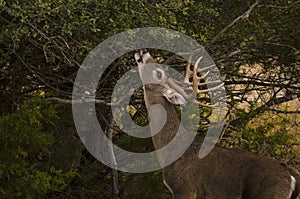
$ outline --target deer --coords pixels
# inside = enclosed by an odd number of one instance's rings
[[[163,182],[171,193],[173,199],[294,199],[299,198],[300,176],[299,171],[277,160],[247,152],[240,150],[234,150],[225,148],[217,144],[205,157],[199,158],[198,153],[199,149],[203,142],[205,136],[196,136],[192,144],[181,157],[168,166],[162,168]],[[137,64],[140,77],[143,83],[144,95],[144,99],[150,122],[155,116],[155,110],[151,112],[152,117],[149,117],[151,107],[157,103],[165,109],[167,117],[165,123],[158,133],[151,137],[155,149],[159,149],[167,144],[178,133],[186,133],[184,128],[180,126],[180,119],[176,111],[175,106],[182,106],[192,101],[189,94],[185,91],[184,85],[191,87],[194,93],[198,93],[209,92],[209,90],[199,90],[198,86],[202,78],[198,76],[197,72],[199,63],[202,57],[199,57],[195,63],[191,65],[192,52],[186,66],[186,75],[183,83],[172,79],[155,60],[146,49],[142,49],[134,54],[135,60]],[[163,162],[165,157],[158,157],[159,162]],[[198,105],[205,106],[200,101]]]

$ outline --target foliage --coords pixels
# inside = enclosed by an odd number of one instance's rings
[[[229,139],[224,143],[225,146],[231,148],[237,147],[241,149],[245,150],[261,155],[272,157],[293,165],[297,164],[300,160],[298,155],[299,153],[299,136],[298,138],[299,126],[297,125],[299,122],[299,118],[292,116],[294,115],[272,114],[272,112],[268,112],[264,114],[259,116],[258,116],[250,121],[245,127],[242,131],[233,131],[230,135]]]
[[[50,129],[53,128],[54,122],[57,117],[56,106],[44,101],[38,97],[32,97],[24,102],[15,113],[5,115],[0,118],[0,151],[1,155],[0,168],[0,180],[1,184],[0,193],[1,198],[30,198],[45,197],[49,192],[56,191],[60,191],[64,189],[68,183],[68,180],[74,175],[71,170],[65,171],[56,167],[46,160],[50,158],[55,139],[53,133]]]

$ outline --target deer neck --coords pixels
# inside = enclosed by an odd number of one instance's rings
[[[160,95],[156,95],[146,89],[145,88],[145,92],[144,96],[149,118],[152,137],[155,149],[158,149],[166,145],[171,141],[181,128],[180,127],[180,120],[176,112],[174,105],[169,102],[163,97]]]

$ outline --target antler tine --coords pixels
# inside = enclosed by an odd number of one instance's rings
[[[220,88],[225,84],[223,83],[221,83],[221,84],[215,87],[207,89],[201,90],[198,89],[198,86],[197,88],[197,92],[195,91],[197,94],[206,93],[212,91],[218,90]],[[201,85],[208,85],[205,83],[201,83]],[[197,85],[199,85],[198,83]]]
[[[175,81],[177,80],[170,79],[168,80],[171,85],[178,91],[187,99],[191,99],[197,95],[197,94],[206,93],[217,90],[223,86],[225,84],[220,82],[220,80],[205,82],[201,83],[200,81],[205,80],[205,79],[209,74],[212,68],[216,67],[216,65],[214,64],[207,66],[203,68],[198,68],[200,62],[203,58],[203,56],[200,56],[195,62],[193,70],[190,69],[193,55],[201,49],[197,49],[197,50],[192,51],[188,59],[188,61],[186,67],[186,72],[185,77],[183,83],[190,86],[189,89],[192,89],[194,92],[191,94],[187,94],[184,89],[177,85],[177,84],[181,84]],[[193,99],[192,102],[201,106],[206,107],[214,107],[218,105],[215,105],[207,104],[197,101],[197,99]],[[197,87],[202,86],[207,86],[212,84],[219,84],[218,85],[214,87],[207,89],[201,89],[201,90]],[[203,75],[199,76],[198,77],[198,73],[204,73]],[[189,81],[192,76],[192,82]]]
[[[191,84],[191,81],[190,83],[189,79],[193,73],[193,70],[192,72],[190,68],[191,64],[192,57],[194,53],[193,51],[189,57],[186,67],[186,73],[184,81],[184,83],[192,85]]]
[[[195,53],[197,51],[193,51],[189,57],[186,67],[186,74],[184,79],[184,83],[191,85],[193,84],[189,81],[190,77],[192,77],[194,73],[195,69],[193,71],[190,69],[192,57]],[[214,65],[216,64],[214,64],[209,66],[199,69],[201,68],[197,68],[196,71],[202,73],[200,72],[206,71],[216,66]],[[208,75],[209,71],[200,78],[203,79]],[[198,58],[198,64],[200,60]],[[197,63],[196,61],[195,66]],[[203,58],[201,57],[200,57],[201,59]]]
[[[198,88],[200,82],[199,81],[203,79],[204,79],[204,77],[200,77],[197,75],[198,71],[198,67],[199,63],[203,57],[202,56],[198,58],[194,66],[193,75],[193,86],[192,86],[194,91],[196,92],[194,93],[203,93],[203,91],[200,91]],[[208,72],[203,76],[207,76],[209,74],[209,70]]]
[[[192,85],[192,84],[189,80],[191,76],[192,78],[193,72],[190,68],[192,60],[192,58],[196,52],[198,52],[202,50],[203,49],[199,48],[191,52],[190,57],[189,55],[188,61],[186,67],[186,73],[184,81],[185,84]]]
[[[200,86],[206,86],[204,85],[219,83],[219,81],[212,81],[208,83],[200,83],[200,80],[202,80],[208,75],[210,71],[206,72],[203,76],[200,77],[196,74],[199,72],[198,67],[198,66],[200,62],[203,57],[201,57],[203,56],[199,57],[194,66],[193,75],[193,86],[192,86],[195,93],[199,94],[202,93],[206,93],[210,91],[213,91],[218,89],[224,85],[224,83],[221,84],[215,87],[208,89],[201,90],[197,87]],[[204,71],[203,69],[214,67],[214,65],[213,65],[206,67],[200,70],[200,71]]]
[[[207,82],[202,83],[198,83],[198,86],[207,86],[211,84],[213,84],[221,83],[220,85],[217,86],[210,89],[212,91],[213,91],[221,87],[221,85],[222,87],[224,83],[222,83],[221,82],[220,80],[215,80],[217,81],[210,81],[206,83]]]
[[[200,69],[199,67],[197,70],[197,72],[202,72],[210,69],[215,67],[217,65],[213,64],[211,65],[210,65]]]

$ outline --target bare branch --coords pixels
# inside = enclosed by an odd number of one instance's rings
[[[239,16],[235,19],[228,25],[224,28],[213,38],[209,44],[210,45],[214,44],[219,37],[220,37],[226,32],[233,26],[238,22],[242,20],[247,19],[250,15],[252,11],[258,4],[260,0],[256,0],[256,2],[250,6],[248,10],[246,12]]]
[[[276,113],[291,114],[297,114],[295,115],[300,114],[300,111],[288,111],[276,109],[271,109],[269,110]]]
[[[270,106],[271,107],[275,105],[290,101],[297,99],[300,99],[300,93],[296,94],[292,94],[277,98],[272,98],[264,104],[261,106],[255,109],[255,110],[248,114],[235,119],[235,120],[232,121],[230,125],[233,126],[237,127],[246,122],[250,120],[259,114],[265,111],[266,110],[270,110]]]
[[[252,85],[261,86],[265,86],[269,87],[269,86],[281,88],[298,89],[300,89],[300,87],[296,85],[286,84],[281,83],[278,81],[268,81],[260,80],[256,78],[253,78],[245,76],[245,78],[249,78],[248,79],[242,80],[233,80],[235,81],[228,80],[224,82],[226,86],[227,85]]]
[[[265,42],[265,44],[273,45],[282,47],[286,47],[291,49],[295,51],[298,51],[298,49],[292,46],[286,44],[276,43],[269,42]]]
[[[119,194],[118,183],[118,177],[117,166],[117,162],[115,156],[114,150],[112,142],[113,138],[112,131],[114,129],[107,127],[106,130],[106,132],[109,140],[110,138],[111,142],[109,142],[109,149],[110,155],[109,153],[110,159],[110,160],[113,164],[114,166],[115,167],[111,169],[112,181],[112,188],[115,195],[117,195]],[[114,127],[114,119],[111,115],[110,122],[110,126]]]
[[[49,97],[51,98],[46,98],[46,100],[53,101],[55,101],[66,104],[80,104],[93,102],[97,104],[114,105],[119,104],[117,103],[109,103],[104,100],[90,98],[78,99],[66,99],[55,97]]]

